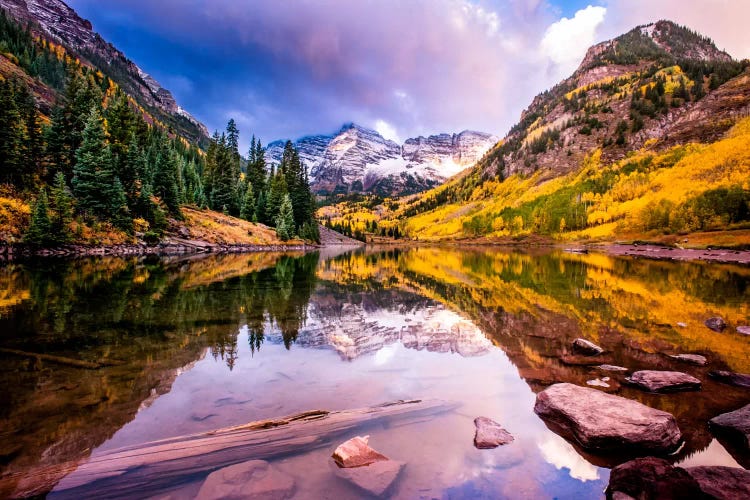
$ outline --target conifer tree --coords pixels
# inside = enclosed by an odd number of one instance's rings
[[[97,107],[93,107],[89,114],[84,131],[81,146],[75,153],[76,161],[73,171],[72,185],[79,207],[86,212],[93,214],[106,213],[108,208],[105,196],[110,190],[113,179],[108,178],[111,171],[111,156],[108,149],[101,115]]]
[[[40,246],[48,244],[51,232],[51,223],[48,212],[48,201],[46,191],[43,187],[40,192],[34,207],[29,228],[24,237],[24,241],[30,244]]]
[[[275,225],[279,214],[281,205],[285,197],[288,193],[285,176],[282,170],[281,169],[271,178],[266,201],[266,220],[269,225]]]
[[[289,194],[285,194],[280,207],[279,214],[276,220],[276,231],[277,235],[282,241],[286,241],[293,237],[295,233],[294,228],[294,217],[292,203]]]
[[[55,176],[53,186],[51,192],[51,205],[53,216],[51,220],[51,235],[55,243],[62,244],[69,243],[72,239],[72,234],[70,228],[70,224],[73,218],[73,200],[66,184],[63,172],[58,172]]]
[[[154,194],[161,198],[171,214],[179,217],[181,215],[180,210],[180,198],[178,185],[179,167],[177,159],[173,151],[169,147],[165,145],[164,149],[157,158],[156,167],[156,171],[153,184]]]
[[[248,182],[246,188],[240,213],[240,218],[245,220],[254,222],[257,221],[256,210],[256,202],[253,188],[252,184]]]

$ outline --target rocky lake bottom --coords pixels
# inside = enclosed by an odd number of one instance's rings
[[[297,254],[257,254],[170,258],[137,257],[19,262],[0,267],[0,379],[0,496],[183,498],[216,498],[238,492],[275,498],[603,498],[613,468],[639,456],[656,456],[681,469],[722,465],[741,472],[750,462],[747,444],[708,422],[749,405],[750,339],[750,267],[729,264],[651,261],[637,258],[549,251],[507,252],[497,249],[416,248]],[[594,427],[622,404],[626,417],[664,426],[637,443]],[[167,459],[137,467],[119,464],[125,450],[145,450],[169,448]],[[363,467],[339,467],[358,452],[369,458]],[[219,447],[186,459],[190,443],[212,446]],[[226,428],[274,418],[259,430]],[[256,435],[269,438],[257,448],[237,444]],[[279,425],[278,418],[315,410],[333,413],[309,413]],[[570,401],[586,401],[577,414]],[[591,416],[598,400],[604,409]]]

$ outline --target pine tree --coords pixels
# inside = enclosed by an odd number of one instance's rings
[[[35,246],[41,246],[49,244],[51,232],[51,224],[48,212],[48,201],[46,191],[44,187],[40,192],[34,207],[29,228],[24,237],[24,241]]]
[[[266,200],[266,223],[270,225],[275,225],[280,211],[280,208],[285,196],[288,194],[285,176],[280,169],[271,179]]]
[[[156,195],[161,198],[171,214],[177,216],[181,216],[180,207],[180,198],[178,186],[179,170],[178,161],[175,154],[168,145],[164,145],[164,149],[157,158],[153,188]]]
[[[295,232],[294,229],[294,216],[291,198],[290,198],[289,194],[285,194],[279,210],[279,214],[276,220],[276,231],[277,235],[282,241],[286,241],[292,238]]]
[[[84,130],[81,146],[76,152],[76,161],[73,171],[72,185],[79,207],[83,210],[92,214],[99,214],[106,213],[108,208],[105,196],[111,187],[112,179],[108,179],[111,168],[111,156],[108,149],[101,115],[97,107],[92,107]]]
[[[51,192],[51,206],[53,214],[51,221],[51,235],[55,243],[62,244],[70,243],[72,240],[72,233],[70,227],[73,217],[73,201],[66,184],[63,172],[58,172],[55,176],[53,186]]]
[[[247,184],[240,214],[240,218],[253,222],[257,221],[256,210],[256,202],[252,183],[247,183]]]

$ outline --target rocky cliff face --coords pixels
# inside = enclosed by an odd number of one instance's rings
[[[377,132],[354,124],[346,124],[335,135],[303,137],[294,143],[309,171],[314,191],[323,194],[330,193],[371,192],[387,196],[419,192],[444,182],[448,178],[475,164],[481,157],[498,139],[493,136],[482,132],[465,131],[458,134],[445,134],[407,139],[403,145],[384,138]],[[278,163],[282,157],[284,142],[277,141],[270,144],[265,152],[269,163]]]
[[[171,125],[188,139],[199,141],[209,136],[207,128],[177,104],[171,92],[163,87],[131,61],[119,50],[93,30],[92,24],[87,20],[83,19],[71,8],[61,0],[0,0],[0,8],[4,9],[13,17],[23,23],[31,23],[33,28],[40,35],[65,46],[74,54],[106,74],[159,119]]]

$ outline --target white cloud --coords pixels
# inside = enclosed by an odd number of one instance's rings
[[[557,435],[551,434],[546,440],[538,445],[544,460],[554,466],[559,470],[564,468],[569,470],[569,475],[573,478],[583,482],[596,480],[600,478],[597,468],[584,459],[577,453],[572,445]]]
[[[571,19],[564,17],[547,28],[540,44],[540,48],[543,54],[556,66],[553,72],[563,78],[572,73],[577,67],[589,47],[595,43],[597,30],[604,21],[607,11],[604,7],[590,5],[583,9],[578,11]]]
[[[401,140],[398,134],[396,129],[392,125],[387,122],[383,120],[377,120],[374,127],[377,132],[386,139],[394,141],[400,144]]]

